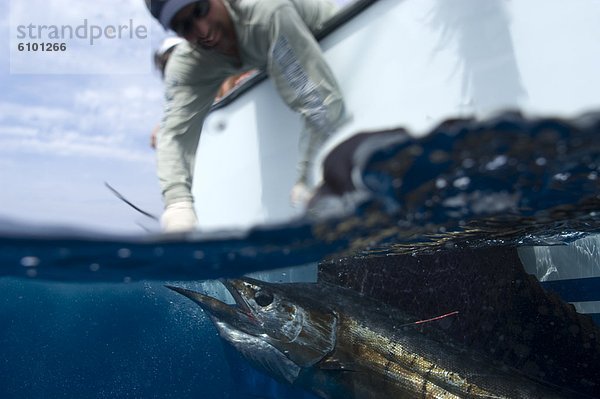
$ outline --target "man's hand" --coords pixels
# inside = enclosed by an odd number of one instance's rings
[[[153,129],[151,133],[150,142],[150,146],[154,149],[156,149],[157,137],[158,133],[160,129],[160,124],[157,124]]]
[[[198,223],[192,201],[175,202],[167,206],[161,218],[161,226],[164,232],[170,233],[171,232],[187,232],[195,230]]]
[[[293,207],[298,208],[305,208],[312,197],[313,193],[306,184],[300,181],[295,184],[292,189],[290,195],[290,200]]]

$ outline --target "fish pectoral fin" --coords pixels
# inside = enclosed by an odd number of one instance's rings
[[[270,375],[278,380],[292,384],[297,378],[300,372],[300,367],[277,349],[268,343],[255,337],[249,336],[245,339],[233,344],[234,348],[239,351],[241,355],[255,367]]]
[[[335,371],[354,372],[358,372],[358,366],[350,362],[343,362],[337,359],[325,359],[319,363],[318,367],[323,370]]]

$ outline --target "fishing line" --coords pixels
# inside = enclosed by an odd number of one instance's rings
[[[159,221],[158,217],[150,213],[143,210],[128,200],[119,192],[108,183],[104,182],[105,185],[116,197],[124,202],[135,210],[147,217],[148,217],[156,221]]]
[[[429,322],[438,320],[451,316],[455,315],[459,313],[459,311],[455,311],[438,316],[429,319],[421,320],[414,322],[403,324],[398,327],[400,327],[423,324]]]

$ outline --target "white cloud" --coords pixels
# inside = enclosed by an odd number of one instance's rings
[[[142,113],[132,114],[124,112],[122,106],[116,105],[109,107],[99,106],[106,100],[98,93],[98,102],[92,111],[82,105],[76,106],[70,110],[64,110],[48,107],[13,104],[1,104],[0,109],[10,113],[10,124],[3,123],[6,117],[0,117],[0,152],[50,154],[66,156],[88,156],[135,161],[148,161],[154,158],[146,146],[142,147],[133,139],[142,135],[146,138],[149,134],[149,130],[139,131],[140,121],[146,116]]]
[[[83,138],[79,135],[71,134],[60,136],[53,136],[43,139],[39,137],[29,137],[13,138],[1,141],[2,149],[3,152],[24,152],[24,148],[29,153],[43,154],[65,156],[90,157],[97,157],[105,160],[112,159],[116,159],[148,163],[153,162],[153,158],[148,152],[138,151],[133,151],[127,148],[120,148],[112,143],[108,144],[104,140],[96,138]]]
[[[60,123],[68,118],[73,114],[69,111],[58,107],[50,107],[31,104],[32,105],[24,105],[16,103],[6,102],[0,102],[0,122],[8,120],[16,120],[21,122],[35,120],[44,121],[48,123]]]
[[[5,136],[30,137],[34,137],[39,134],[39,130],[35,128],[31,128],[20,126],[0,126],[0,136]]]
[[[24,98],[17,101],[0,101],[0,152],[15,151],[26,153],[55,153],[60,155],[104,157],[108,159],[114,158],[138,161],[154,157],[148,149],[149,135],[153,127],[160,119],[162,112],[162,91],[157,77],[150,75],[137,79],[128,79],[127,84],[121,79],[109,78],[93,79],[84,84],[80,81],[72,82],[65,77],[61,97],[54,102],[52,93],[47,93],[38,99]],[[63,103],[59,106],[37,104],[35,100],[42,100],[46,103]],[[65,91],[71,93],[65,103],[64,96]]]

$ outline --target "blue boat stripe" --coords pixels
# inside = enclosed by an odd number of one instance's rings
[[[564,300],[568,302],[579,302],[600,301],[600,277],[594,277],[590,278],[584,278],[546,281],[541,283],[544,288],[550,291],[556,292]]]

